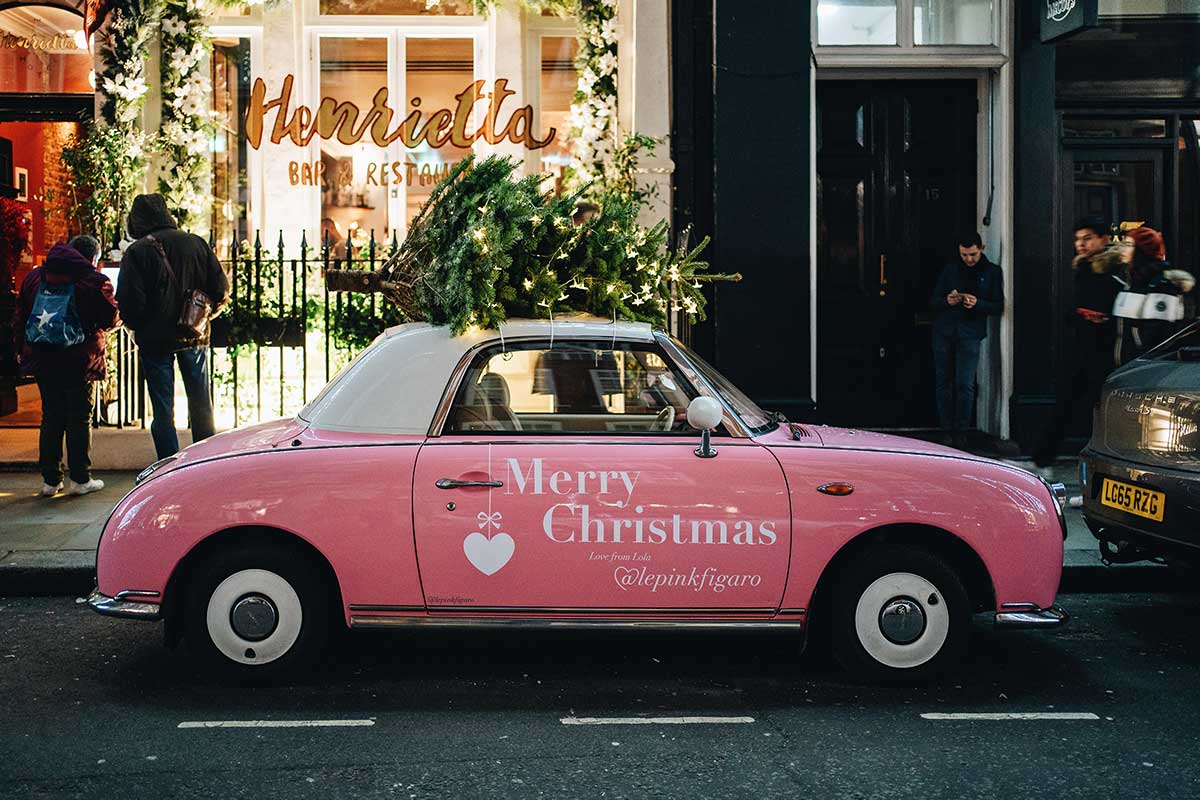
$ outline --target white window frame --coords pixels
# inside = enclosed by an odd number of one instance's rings
[[[261,8],[255,8],[252,15],[220,18],[220,24],[210,24],[208,29],[211,36],[244,38],[250,40],[251,82],[263,75],[263,34],[261,26]],[[262,153],[259,149],[247,147],[246,165],[247,189],[247,203],[246,214],[248,230],[251,234],[263,228],[264,192],[264,179],[262,165]]]
[[[303,15],[303,19],[307,24],[331,27],[348,26],[383,28],[402,27],[411,28],[486,27],[488,20],[478,15],[454,16],[424,15],[320,14],[320,0],[301,0],[298,4]]]
[[[541,49],[542,39],[546,37],[565,37],[576,38],[578,34],[578,23],[576,17],[545,17],[525,12],[523,28],[524,48],[524,72],[522,79],[524,86],[526,103],[532,107],[535,120],[540,124],[541,116]],[[527,175],[541,173],[540,156],[538,151],[525,149],[524,158],[524,168]],[[560,131],[558,135],[568,136],[570,131]]]
[[[357,16],[344,18],[324,16],[320,25],[310,25],[305,27],[305,46],[309,56],[305,61],[307,73],[303,78],[304,104],[315,109],[320,101],[320,39],[325,38],[369,38],[386,40],[388,52],[388,65],[386,75],[390,106],[402,117],[407,108],[403,99],[407,97],[406,76],[406,44],[408,39],[417,38],[439,39],[444,38],[471,39],[473,43],[473,80],[490,80],[487,58],[489,36],[487,21],[479,17],[443,18],[457,20],[467,20],[470,24],[427,24],[427,18]],[[406,180],[398,186],[392,186],[387,193],[387,220],[399,243],[407,236],[407,202],[408,184]],[[310,202],[309,220],[316,218],[316,229],[320,230],[321,206],[320,186],[312,186],[309,192]],[[389,145],[382,158],[388,161],[403,160],[403,145],[397,140]],[[321,140],[314,136],[308,147],[306,155],[311,164],[320,158]],[[490,145],[479,139],[472,148],[479,155],[485,154]],[[376,240],[382,244],[390,244],[390,237],[382,235]],[[305,0],[315,9],[318,0]],[[483,113],[476,105],[477,118]],[[333,19],[338,24],[325,24]]]
[[[888,61],[892,66],[915,67],[1000,67],[1008,61],[1009,19],[1008,7],[1012,0],[994,0],[992,12],[993,43],[989,45],[916,45],[914,39],[915,0],[897,0],[897,45],[818,45],[818,2],[811,3],[811,32],[813,51],[818,67],[879,67],[882,61]]]

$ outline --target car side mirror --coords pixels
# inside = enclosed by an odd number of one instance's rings
[[[723,419],[723,409],[720,403],[712,397],[701,396],[693,399],[689,404],[687,411],[687,419],[690,426],[702,432],[701,446],[694,450],[695,455],[701,458],[714,458],[717,454],[716,449],[711,446],[710,436],[711,430],[717,427]]]

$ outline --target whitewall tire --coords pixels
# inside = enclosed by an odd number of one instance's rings
[[[246,677],[273,677],[310,665],[313,655],[320,652],[330,626],[334,604],[311,560],[296,551],[260,545],[249,545],[216,554],[201,564],[190,582],[185,632],[190,648],[208,664],[227,675]]]
[[[945,560],[931,552],[894,546],[881,546],[839,573],[833,593],[833,654],[845,667],[864,678],[889,681],[922,680],[945,670],[962,655],[969,634],[970,604],[961,580]]]

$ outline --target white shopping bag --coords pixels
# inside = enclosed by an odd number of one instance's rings
[[[1142,319],[1162,320],[1172,322],[1183,319],[1185,313],[1183,298],[1177,295],[1160,293],[1150,293],[1143,296],[1145,299],[1141,311]]]
[[[1143,315],[1143,309],[1147,295],[1137,292],[1123,291],[1118,293],[1113,306],[1112,316],[1133,319],[1141,319]]]

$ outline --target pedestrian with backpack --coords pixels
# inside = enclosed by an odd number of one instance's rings
[[[84,236],[71,240],[78,248],[58,243],[51,248],[43,265],[31,271],[20,288],[14,330],[15,342],[23,374],[35,375],[41,397],[42,413],[39,441],[39,463],[43,477],[42,496],[51,497],[63,489],[63,440],[65,435],[68,466],[67,495],[82,495],[105,488],[102,480],[92,478],[90,470],[91,425],[94,397],[93,382],[106,378],[106,332],[121,324],[110,279],[96,269],[99,247],[95,239]]]
[[[134,333],[153,411],[151,433],[159,460],[179,451],[174,415],[175,363],[179,367],[187,397],[192,441],[200,441],[216,432],[209,388],[208,348],[210,337],[210,321],[228,302],[228,280],[211,246],[199,236],[179,230],[161,194],[143,194],[134,199],[127,222],[128,234],[136,240],[126,249],[120,265],[117,294],[123,320]]]

